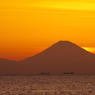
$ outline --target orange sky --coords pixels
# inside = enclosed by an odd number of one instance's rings
[[[92,52],[95,52],[95,5],[95,0],[48,0],[4,0],[0,0],[0,47],[0,58],[5,58],[13,60],[21,60],[25,58],[36,54],[39,52],[40,52],[60,40],[68,40],[82,47]]]

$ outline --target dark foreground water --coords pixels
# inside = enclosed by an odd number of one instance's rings
[[[74,75],[76,74],[68,75],[70,74],[66,75],[65,74],[63,75],[33,75],[17,76],[0,76],[0,95],[95,95],[95,75]]]

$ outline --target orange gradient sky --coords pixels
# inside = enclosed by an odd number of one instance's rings
[[[4,0],[0,0],[0,58],[5,58],[13,60],[21,60],[27,57],[33,56],[34,55],[42,51],[53,44],[59,41],[60,40],[67,40],[72,42],[78,45],[91,52],[95,53],[95,0],[48,0]]]

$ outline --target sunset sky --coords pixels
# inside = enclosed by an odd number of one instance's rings
[[[95,0],[0,0],[0,58],[6,58],[12,60],[21,60],[27,57],[33,56],[34,55],[42,51],[50,46],[55,43],[61,40],[67,40],[72,42],[82,47],[87,50],[92,52],[95,53]]]

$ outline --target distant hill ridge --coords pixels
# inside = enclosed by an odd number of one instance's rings
[[[71,72],[71,71],[75,73],[85,73],[83,74],[91,73],[95,73],[95,55],[87,51],[75,44],[71,42],[67,41],[60,41],[56,43],[51,46],[45,50],[31,57],[29,57],[23,60],[17,62],[8,60],[3,63],[2,62],[0,58],[0,74],[40,74],[42,72],[47,72],[51,74],[62,74],[64,72]]]

